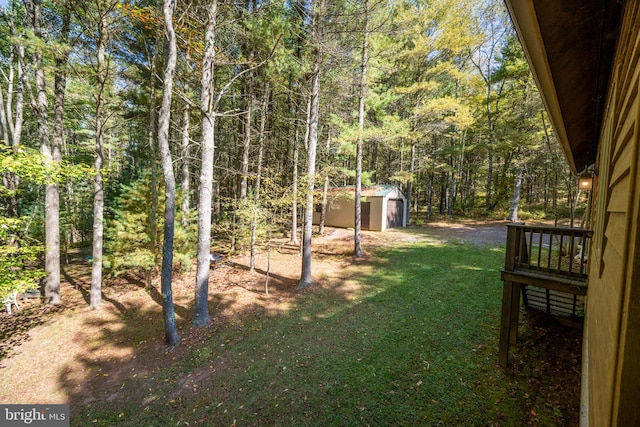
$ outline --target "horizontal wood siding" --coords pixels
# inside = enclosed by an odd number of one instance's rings
[[[640,48],[640,2],[626,2],[625,13],[620,36],[599,151],[597,168],[598,178],[594,234],[590,260],[586,322],[589,335],[588,350],[589,425],[638,425],[636,403],[640,381],[640,322],[637,309],[630,314],[629,310],[640,306],[640,295],[636,246],[639,240],[638,233],[638,206],[640,199],[638,195],[638,128],[640,99],[638,95]]]
[[[630,45],[632,45],[628,71],[630,92],[634,99],[628,102],[634,106],[630,109],[628,121],[635,120],[634,133],[625,149],[628,153],[630,165],[628,180],[629,184],[628,213],[628,243],[625,253],[624,280],[618,349],[613,403],[612,424],[617,426],[640,425],[640,406],[637,401],[640,394],[640,248],[640,171],[640,98],[639,94],[640,76],[640,1],[627,2],[627,8],[634,8]]]
[[[615,187],[611,189],[611,198],[608,205],[607,210],[608,212],[625,213],[627,209],[627,197],[629,193],[630,185],[631,180],[628,173]]]

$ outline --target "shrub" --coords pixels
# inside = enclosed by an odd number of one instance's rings
[[[15,291],[20,292],[37,287],[40,279],[46,275],[43,269],[38,267],[38,258],[43,252],[43,246],[38,242],[34,242],[27,238],[22,231],[27,223],[27,218],[9,218],[0,216],[0,298],[4,299],[8,295]]]
[[[144,270],[148,276],[161,262],[161,250],[163,237],[164,215],[164,194],[160,180],[158,190],[157,211],[155,217],[155,240],[152,231],[152,207],[153,203],[151,175],[147,171],[137,180],[123,187],[120,195],[116,200],[115,207],[112,211],[112,219],[107,221],[105,233],[106,238],[105,247],[105,267],[110,269],[112,274],[117,275],[133,270]],[[188,269],[197,249],[195,229],[193,225],[186,231],[177,220],[175,224],[174,249],[174,265],[180,269]]]

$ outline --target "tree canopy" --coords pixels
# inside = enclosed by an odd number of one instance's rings
[[[167,2],[95,0],[79,3],[65,0],[11,1],[0,7],[0,223],[0,297],[13,290],[39,286],[42,277],[55,293],[55,263],[42,269],[38,261],[46,247],[56,253],[93,244],[93,305],[98,309],[103,266],[112,275],[131,268],[146,272],[148,287],[162,264],[163,242],[177,248],[164,269],[189,263],[198,251],[199,316],[196,324],[206,324],[206,287],[209,251],[245,251],[268,238],[268,231],[279,229],[288,232],[294,244],[302,227],[306,248],[311,238],[310,217],[318,205],[326,205],[316,189],[355,184],[397,184],[409,198],[412,223],[424,222],[436,215],[489,216],[506,218],[513,202],[514,181],[521,200],[540,216],[557,216],[559,194],[571,201],[576,189],[558,149],[526,61],[501,1],[441,0],[398,1],[362,0],[195,2],[180,0]],[[181,212],[170,237],[165,219],[178,208]],[[312,284],[310,269],[301,278],[300,286]],[[29,274],[15,275],[16,268],[24,268]],[[60,234],[46,240],[53,228]],[[54,199],[60,208],[50,210]],[[106,254],[102,245],[103,226]]]

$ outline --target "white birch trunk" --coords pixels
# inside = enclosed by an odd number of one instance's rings
[[[518,210],[521,192],[523,170],[523,166],[518,166],[516,175],[514,183],[514,190],[511,203],[509,214],[506,220],[513,222],[518,222]]]
[[[217,8],[217,0],[211,0],[208,9],[208,20],[204,36],[204,53],[202,66],[201,91],[202,126],[201,133],[201,161],[200,184],[198,211],[198,241],[197,264],[195,291],[195,303],[193,325],[202,326],[210,322],[208,307],[208,292],[211,240],[211,218],[213,175],[213,165],[215,130],[215,114],[213,102],[213,74],[215,54],[215,31]]]

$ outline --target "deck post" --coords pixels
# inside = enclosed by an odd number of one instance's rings
[[[519,242],[518,235],[523,231],[517,227],[511,225],[507,225],[507,236],[505,258],[505,262],[504,269],[507,271],[513,271],[515,267],[515,260],[518,249],[516,244]]]
[[[499,348],[499,364],[503,367],[507,367],[510,342],[512,333],[511,331],[514,322],[512,318],[513,308],[513,283],[505,281],[503,285],[502,310],[501,317]]]
[[[499,349],[499,364],[504,367],[507,367],[510,344],[515,344],[517,337],[517,328],[520,292],[520,285],[509,281],[504,281],[503,286],[502,308],[501,319]],[[517,251],[518,235],[520,230],[516,227],[508,226],[507,231],[507,240],[505,256],[505,271],[513,271],[515,267],[515,260]]]
[[[518,333],[518,325],[521,293],[526,307],[527,303],[527,290],[530,285],[532,289],[541,288],[545,292],[546,312],[552,315],[552,295],[551,290],[563,293],[573,294],[571,315],[575,317],[577,302],[576,295],[586,295],[587,285],[587,273],[582,265],[576,268],[573,264],[576,259],[581,265],[584,254],[576,258],[570,245],[575,244],[576,239],[581,239],[584,248],[588,247],[592,232],[588,230],[569,229],[565,227],[526,226],[522,224],[508,224],[504,268],[500,269],[503,286],[498,357],[500,366],[507,367],[509,354],[509,347],[516,344]],[[563,263],[564,250],[568,248],[570,257]],[[559,235],[559,247],[555,249],[554,242]],[[543,245],[548,252],[543,258],[542,250]],[[537,252],[537,256],[533,256],[533,251]],[[548,240],[548,248],[544,245]],[[569,247],[564,248],[565,242]]]
[[[511,324],[509,328],[510,329],[509,342],[510,345],[515,345],[517,341],[518,326],[519,318],[520,300],[521,288],[521,284],[516,282],[511,282],[511,295],[510,316],[510,320]]]

